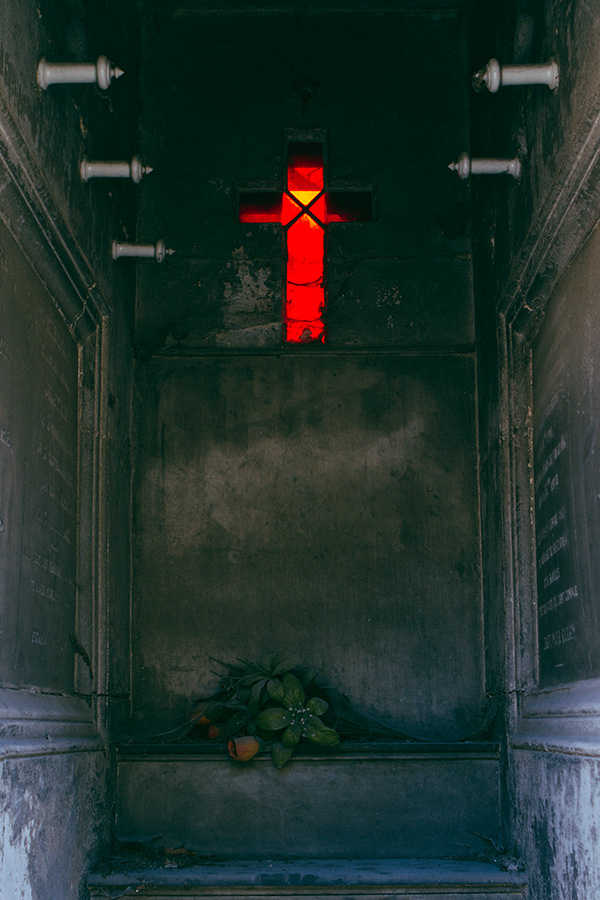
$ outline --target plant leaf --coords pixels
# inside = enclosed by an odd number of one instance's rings
[[[277,662],[272,671],[272,675],[281,675],[287,672],[289,672],[300,664],[299,658],[294,656],[282,656]]]
[[[295,747],[300,742],[302,734],[302,727],[299,725],[290,725],[285,730],[281,738],[282,744],[286,747]]]
[[[329,707],[328,703],[324,700],[317,697],[312,697],[308,702],[307,707],[311,714],[315,716],[319,716],[323,714],[327,711]]]
[[[239,679],[238,686],[241,687],[250,687],[260,680],[265,677],[260,673],[251,673]]]
[[[323,746],[336,746],[339,742],[339,736],[335,730],[326,726],[315,716],[308,724],[305,729],[305,735],[308,741]]]
[[[282,702],[285,694],[285,690],[282,683],[279,679],[268,679],[266,686],[267,692],[270,698],[277,701]]]
[[[302,684],[298,678],[289,672],[283,675],[284,697],[282,703],[288,708],[295,706],[303,706],[305,699],[305,692]]]
[[[253,685],[250,696],[248,706],[251,713],[256,716],[259,710],[260,703],[260,699],[262,692],[267,680],[263,677]]]
[[[267,731],[278,731],[290,725],[293,719],[292,713],[285,709],[281,708],[269,708],[260,712],[256,718],[257,726]]]
[[[271,751],[273,760],[276,766],[280,768],[286,764],[292,755],[293,748],[289,747],[285,747],[282,743],[279,742],[274,744]]]
[[[237,712],[227,721],[219,735],[219,740],[223,741],[227,741],[238,735],[246,726],[249,721],[251,716],[248,710]]]

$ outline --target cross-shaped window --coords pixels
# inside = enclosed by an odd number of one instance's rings
[[[326,331],[323,315],[326,303],[325,282],[325,226],[337,222],[366,221],[371,219],[371,191],[325,191],[324,145],[322,141],[289,141],[287,145],[286,186],[283,192],[267,191],[247,191],[240,194],[239,218],[242,222],[265,223],[279,223],[283,226],[286,275],[283,303],[284,340],[289,343],[303,343],[326,342]]]

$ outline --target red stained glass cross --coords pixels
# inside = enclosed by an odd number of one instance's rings
[[[371,219],[371,191],[325,191],[324,144],[320,141],[290,141],[287,146],[286,186],[283,192],[265,191],[249,191],[240,193],[239,217],[242,222],[265,223],[279,223],[283,226],[286,272],[283,305],[284,340],[289,343],[324,343],[327,337],[323,316],[326,302],[325,289],[325,230],[327,225],[339,222],[366,221]]]

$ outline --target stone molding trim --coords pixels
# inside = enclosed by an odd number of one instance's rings
[[[101,317],[108,312],[106,300],[95,286],[95,279],[88,263],[68,229],[48,190],[38,165],[21,135],[0,93],[0,217],[52,298],[76,340],[81,343],[96,329]]]
[[[600,757],[600,678],[544,689],[523,699],[517,733],[510,740],[510,748],[563,753],[572,755]]]
[[[600,218],[600,91],[596,91],[585,120],[561,159],[553,181],[532,222],[519,254],[513,265],[500,299],[498,311],[516,331],[529,341],[533,337],[543,316],[546,306],[560,278],[583,245]]]
[[[0,760],[6,759],[80,752],[103,752],[104,744],[96,729],[90,709],[83,700],[73,697],[20,690],[0,689]]]

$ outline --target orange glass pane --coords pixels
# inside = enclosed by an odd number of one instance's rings
[[[288,225],[301,212],[302,207],[285,192],[282,199],[280,217],[281,224],[284,226]]]
[[[321,316],[325,305],[324,280],[324,229],[306,214],[287,229],[287,248],[288,252],[286,293],[284,313],[284,323],[286,327],[286,341],[291,342],[302,343],[325,339],[325,331]]]

